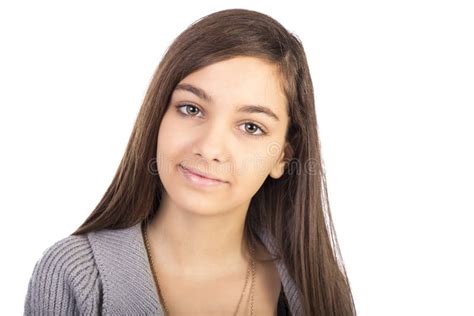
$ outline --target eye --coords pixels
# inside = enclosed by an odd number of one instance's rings
[[[255,132],[252,132],[252,131],[247,134],[249,134],[257,137],[266,135],[266,131],[265,133],[262,128],[256,124],[251,122],[246,122],[242,125],[246,125],[245,126],[244,128],[249,126],[253,126],[254,127],[250,129],[253,130],[259,130],[262,132],[259,134],[255,134]]]
[[[191,118],[198,115],[196,114],[200,112],[200,110],[198,107],[191,104],[180,104],[182,105],[177,105],[176,108],[179,114],[184,117],[189,117]],[[243,125],[246,131],[250,130],[250,132],[245,132],[246,134],[251,136],[258,137],[267,135],[267,134],[261,126],[255,123],[251,122],[244,122],[241,126]],[[260,134],[256,134],[255,131],[257,131],[260,130]],[[248,130],[247,127],[251,127]],[[184,108],[184,111],[181,110]]]
[[[188,109],[193,109],[192,112],[197,113],[195,112],[200,111],[199,108],[191,104],[184,104],[176,107],[179,113],[184,116],[195,116],[195,114],[191,113],[192,114],[187,114],[189,113]],[[180,109],[185,108],[185,113]]]

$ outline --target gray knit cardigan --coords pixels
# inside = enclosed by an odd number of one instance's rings
[[[105,229],[81,235],[72,235],[61,239],[45,250],[35,265],[29,282],[24,305],[24,315],[164,315],[163,309],[158,297],[147,255],[141,231],[141,222],[128,228],[120,229]],[[302,315],[301,293],[288,273],[286,268],[281,260],[275,262],[288,303],[292,315]],[[269,252],[274,253],[274,247],[269,234],[258,233]]]

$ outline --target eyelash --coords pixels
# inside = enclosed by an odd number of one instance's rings
[[[186,103],[184,103],[176,106],[177,112],[184,117],[192,117],[195,115],[189,115],[184,113],[180,111],[180,109],[185,107],[190,106],[195,108],[202,112],[198,107],[192,104]],[[262,134],[256,134],[248,133],[244,132],[248,135],[254,137],[259,137],[267,135],[267,133],[260,125],[253,122],[244,122],[244,124],[250,123],[250,124],[254,125],[259,129],[261,130]]]

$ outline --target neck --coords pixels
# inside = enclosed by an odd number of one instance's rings
[[[234,273],[241,273],[242,269],[247,269],[250,258],[249,250],[246,245],[243,233],[246,213],[248,209],[248,204],[235,209],[210,215],[198,213],[181,207],[172,201],[164,194],[156,215],[149,225],[148,232],[150,243],[154,253],[160,257],[161,264],[169,269],[169,273],[182,276],[199,277],[226,275]]]

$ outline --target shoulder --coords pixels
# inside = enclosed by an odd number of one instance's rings
[[[82,307],[89,309],[96,308],[100,302],[99,293],[101,287],[98,270],[95,264],[92,249],[86,235],[72,235],[59,240],[44,250],[42,254],[35,264],[28,286],[27,295],[25,301],[25,312],[42,311],[40,312],[61,311],[65,314],[69,314],[69,311],[79,308],[80,311]]]
[[[65,279],[74,283],[78,281],[75,278],[78,274],[83,273],[84,269],[89,269],[94,266],[93,253],[87,237],[83,235],[71,235],[56,242],[44,250],[41,256],[35,265],[33,275],[43,277],[39,279],[51,277],[52,276],[60,276]]]

